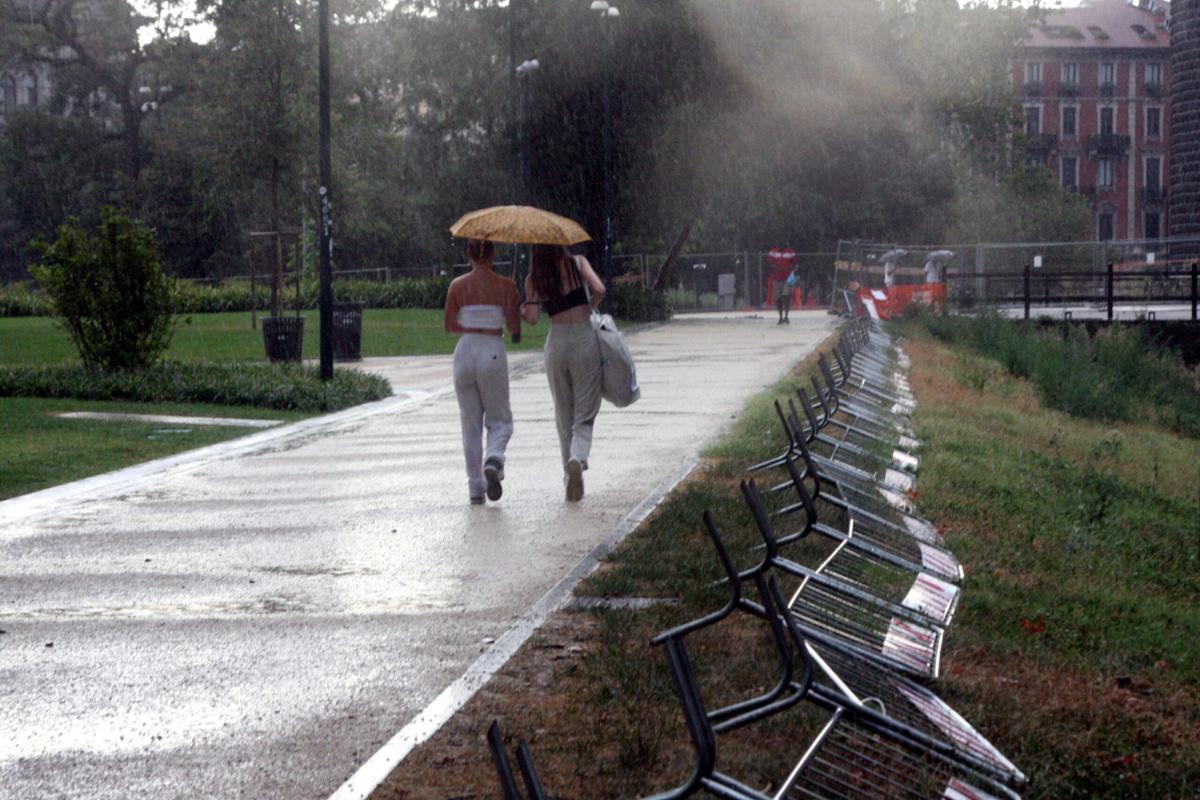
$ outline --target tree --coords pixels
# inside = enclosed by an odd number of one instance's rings
[[[116,134],[124,144],[124,174],[131,186],[137,184],[145,159],[142,128],[145,117],[190,89],[190,71],[181,62],[195,53],[195,47],[182,32],[183,19],[168,4],[158,3],[156,19],[140,15],[124,0],[0,0],[0,55],[18,63],[50,65],[53,69],[57,108],[78,113],[103,113],[105,103],[115,104],[120,121]],[[143,45],[138,33],[153,22],[158,37]]]

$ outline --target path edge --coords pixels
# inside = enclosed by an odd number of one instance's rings
[[[527,611],[453,682],[355,771],[345,783],[329,796],[329,800],[364,800],[380,786],[416,747],[429,739],[447,722],[507,663],[551,614],[563,607],[578,584],[598,567],[600,560],[640,525],[671,491],[700,464],[697,458],[688,458],[680,465],[614,527],[611,532]]]

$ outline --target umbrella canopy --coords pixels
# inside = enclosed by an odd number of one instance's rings
[[[537,208],[525,206],[499,206],[473,211],[464,215],[450,227],[450,233],[456,237],[514,244],[552,244],[568,246],[592,239],[581,226],[572,220]]]
[[[797,262],[797,256],[794,250],[790,249],[772,248],[766,255],[766,259],[770,264],[780,267],[791,266]]]
[[[897,248],[884,252],[879,259],[885,262],[893,261],[906,256],[908,253],[907,249]]]
[[[926,258],[931,261],[939,261],[950,260],[955,257],[955,252],[948,250],[937,250],[929,253]]]

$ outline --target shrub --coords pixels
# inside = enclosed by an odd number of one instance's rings
[[[0,287],[0,317],[53,316],[53,308],[49,300],[44,293],[31,290],[28,286],[21,284],[15,284],[5,287]]]
[[[338,368],[331,381],[321,381],[318,368],[297,365],[215,364],[200,362],[163,362],[138,371],[88,370],[80,366],[28,367],[0,367],[0,396],[11,396],[151,402],[204,403],[248,406],[315,413],[333,411],[389,396],[392,390],[385,379],[353,369]]]
[[[334,283],[335,302],[360,302],[367,308],[407,308],[440,309],[444,304],[451,278],[443,277],[406,278],[386,283],[361,280],[339,280]],[[250,311],[252,294],[248,282],[239,280],[217,286],[183,283],[177,285],[174,310],[177,315]],[[51,304],[44,294],[18,287],[0,288],[0,316],[49,316],[54,313]],[[311,281],[301,285],[301,306],[307,310],[318,306],[318,285]],[[261,282],[255,288],[256,308],[264,312],[269,307],[270,289],[268,282]],[[294,307],[294,284],[288,284],[283,291],[283,307],[289,310]]]
[[[639,322],[665,321],[671,318],[671,309],[664,294],[641,286],[637,284],[618,283],[613,285],[611,299],[611,314],[616,318]]]
[[[30,270],[48,297],[75,344],[87,369],[134,370],[152,365],[167,348],[174,330],[174,281],[161,271],[154,232],[111,207],[104,207],[99,231],[95,237],[80,228],[74,219],[60,227],[55,242],[38,244],[39,262]]]
[[[1176,354],[1161,347],[1139,327],[1106,326],[1090,336],[1085,327],[1069,324],[1043,329],[1029,323],[1010,321],[992,313],[975,317],[940,315],[926,312],[921,322],[942,341],[961,343],[1000,362],[1011,375],[1031,379],[1043,403],[1073,416],[1102,420],[1133,420],[1143,416],[1185,435],[1200,438],[1200,394],[1197,390],[1197,376],[1190,373]]]

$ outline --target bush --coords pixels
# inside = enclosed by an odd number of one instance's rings
[[[1200,438],[1200,397],[1196,375],[1190,373],[1175,353],[1160,347],[1139,327],[1106,326],[1091,336],[1083,326],[1066,324],[1056,328],[1040,329],[1031,323],[1010,321],[994,314],[971,317],[925,313],[921,322],[942,341],[962,343],[1000,362],[1011,375],[1032,380],[1044,405],[1081,418],[1132,421],[1144,416],[1182,434]]]
[[[384,378],[352,369],[338,368],[329,382],[321,381],[318,369],[299,365],[215,364],[200,362],[163,362],[136,372],[130,371],[88,370],[80,366],[30,367],[0,367],[0,396],[17,396],[93,400],[121,400],[143,402],[205,403],[248,406],[315,413],[333,411],[389,396],[392,388]]]
[[[54,312],[51,303],[44,293],[38,292],[23,284],[15,284],[7,287],[0,287],[0,317],[52,316]]]
[[[341,280],[334,283],[335,302],[360,302],[367,308],[409,308],[442,309],[450,281],[449,277],[405,278],[387,283],[359,280]],[[248,281],[237,281],[218,286],[183,283],[177,285],[174,308],[176,314],[193,314],[250,311],[252,297]],[[52,316],[54,311],[49,299],[43,294],[18,286],[0,288],[0,316]],[[318,285],[314,282],[302,283],[301,306],[313,310],[318,304]],[[264,311],[269,307],[270,293],[269,284],[264,282],[256,286],[257,309]],[[294,284],[288,284],[283,290],[283,307],[290,310],[294,307]]]
[[[137,370],[153,364],[167,348],[174,330],[174,281],[162,272],[153,231],[113,208],[104,207],[98,236],[91,236],[72,220],[60,227],[55,242],[36,244],[40,261],[30,269],[75,343],[85,367],[90,369]]]
[[[638,284],[618,283],[613,285],[610,299],[612,317],[638,322],[664,321],[670,319],[672,313],[664,293],[645,288]]]

